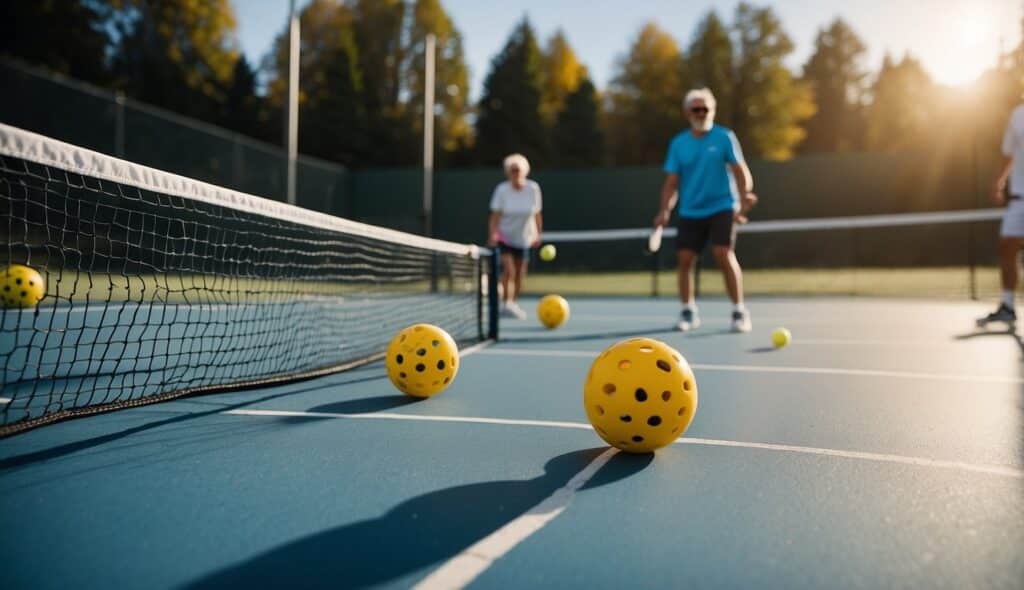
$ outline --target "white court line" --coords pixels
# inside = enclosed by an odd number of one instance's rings
[[[476,344],[462,349],[459,353],[460,358],[468,356],[480,352],[485,348],[489,347],[490,345],[494,344],[494,340],[486,340]]]
[[[12,398],[0,397],[0,404],[6,404],[11,402],[12,400]]]
[[[1024,378],[983,375],[971,375],[909,372],[881,370],[830,368],[740,365],[705,364],[690,363],[693,369],[707,371],[736,372],[756,372],[839,375],[934,380],[939,380],[977,383],[982,382],[991,383],[1024,384]],[[590,358],[594,358],[602,351],[583,351],[524,349],[506,349],[483,350],[480,354],[500,356],[524,356]]]
[[[1020,479],[1024,479],[1024,469],[994,465],[974,464],[955,461],[939,460],[898,455],[776,444],[696,438],[679,438],[674,443],[710,446],[756,449],[865,460],[870,461],[960,470]],[[465,423],[592,430],[592,426],[585,423],[554,421],[474,417],[379,413],[355,414],[274,410],[237,409],[225,411],[224,414],[271,417],[297,417],[343,419],[392,420],[455,423]]]
[[[563,486],[526,512],[477,542],[449,560],[413,587],[417,590],[443,590],[465,587],[495,562],[523,541],[560,515],[570,504],[576,492],[618,452],[616,448],[609,448],[594,459]]]
[[[592,321],[599,322],[603,321],[620,322],[649,322],[659,324],[664,324],[666,328],[673,328],[678,320],[675,312],[667,314],[651,315],[591,315],[587,314],[571,315],[569,321]],[[753,320],[760,324],[801,324],[824,325],[860,325],[869,320],[853,317],[824,319],[805,316],[799,317],[781,317],[754,315]],[[701,321],[703,325],[726,325],[732,323],[729,318],[707,317],[702,314]],[[900,318],[899,325],[917,326],[921,323],[910,319]],[[967,319],[964,325],[973,326],[975,320]],[[891,325],[891,321],[885,320]],[[876,316],[872,321],[877,320]]]

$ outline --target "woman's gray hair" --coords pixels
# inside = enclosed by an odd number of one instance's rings
[[[514,165],[518,167],[523,172],[524,176],[529,174],[530,170],[530,165],[526,157],[519,153],[515,153],[505,157],[503,163],[503,167],[506,172]]]
[[[688,109],[693,100],[702,99],[710,111],[714,111],[717,103],[712,91],[709,88],[706,87],[702,88],[689,90],[684,98],[683,105],[684,109]]]

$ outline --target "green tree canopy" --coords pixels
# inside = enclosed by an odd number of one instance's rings
[[[564,109],[559,112],[553,131],[554,164],[564,167],[595,167],[604,164],[605,148],[604,134],[600,125],[600,106],[595,87],[589,78],[584,78],[575,91],[567,96]]]
[[[860,64],[867,48],[864,43],[842,19],[837,18],[827,29],[820,30],[816,38],[814,52],[804,67],[803,78],[810,86],[814,94],[817,111],[805,124],[807,135],[800,147],[803,152],[830,152],[860,148],[863,140],[861,111],[863,98],[866,92],[866,72]]]
[[[690,45],[688,58],[689,70],[694,86],[707,87],[714,91],[717,101],[716,121],[732,127],[733,88],[735,75],[733,45],[727,28],[715,12],[711,11],[704,18],[698,26],[694,40]]]
[[[117,86],[131,97],[185,114],[209,120],[215,118],[220,103],[224,101],[224,89],[230,85],[239,52],[235,35],[236,21],[229,0],[210,0],[202,2],[187,0],[110,0],[113,7],[111,26],[116,30],[113,66]]]
[[[792,156],[794,148],[803,140],[805,133],[800,124],[814,113],[813,97],[807,85],[795,79],[783,61],[793,50],[793,43],[783,29],[780,21],[770,8],[757,8],[743,1],[737,7],[734,26],[738,40],[738,63],[733,106],[733,128],[743,143],[746,154],[779,160],[786,159]]]
[[[553,124],[559,112],[563,110],[568,96],[577,90],[580,84],[587,76],[587,70],[580,62],[563,31],[559,29],[550,38],[542,55],[542,61],[543,83],[542,88],[541,111],[546,123]]]
[[[435,81],[435,103],[438,113],[435,129],[436,142],[440,149],[439,162],[444,163],[457,150],[464,149],[470,144],[472,133],[467,117],[469,113],[469,72],[465,60],[462,37],[439,0],[416,0],[413,8],[407,56],[406,81],[411,121],[415,134],[422,135],[425,64],[425,37],[432,33],[436,38]]]
[[[535,166],[547,163],[549,151],[547,133],[540,114],[542,81],[541,58],[534,30],[525,17],[513,30],[503,49],[491,62],[491,69],[485,80],[483,96],[478,106],[477,131],[477,158],[480,163],[490,165],[500,162],[503,157],[512,152],[523,153]]]
[[[683,57],[675,40],[651,21],[642,28],[632,43],[629,52],[618,60],[608,92],[607,128],[613,162],[618,165],[656,164],[662,162],[669,140],[685,126],[682,111],[682,102],[688,82],[684,77]]]
[[[0,20],[0,55],[15,57],[65,75],[93,83],[108,84],[110,76],[107,66],[106,51],[111,41],[105,27],[110,17],[110,4],[103,0],[90,0],[70,1],[12,1],[4,4],[4,16]]]
[[[301,152],[350,164],[362,163],[366,159],[367,143],[362,80],[354,31],[354,14],[346,4],[338,0],[313,0],[300,12],[299,121],[299,144]],[[283,132],[284,111],[287,98],[289,42],[287,26],[276,39],[266,67],[271,73],[267,99],[274,111],[272,125]]]
[[[907,54],[897,64],[886,54],[872,91],[873,99],[868,111],[866,137],[867,147],[873,151],[882,151],[908,148],[926,141],[929,136],[930,127],[935,121],[935,86],[919,62]]]

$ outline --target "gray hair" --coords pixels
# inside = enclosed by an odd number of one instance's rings
[[[529,174],[530,170],[530,164],[526,157],[518,153],[507,155],[503,162],[503,167],[506,172],[514,165],[518,167],[523,172],[524,176]]]
[[[683,108],[687,109],[694,100],[701,99],[704,101],[710,111],[714,111],[717,103],[712,91],[706,87],[688,90],[683,102]]]

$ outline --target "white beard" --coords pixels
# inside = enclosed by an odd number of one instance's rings
[[[713,118],[710,114],[702,121],[691,121],[691,127],[697,131],[706,133],[712,128],[713,124]]]

